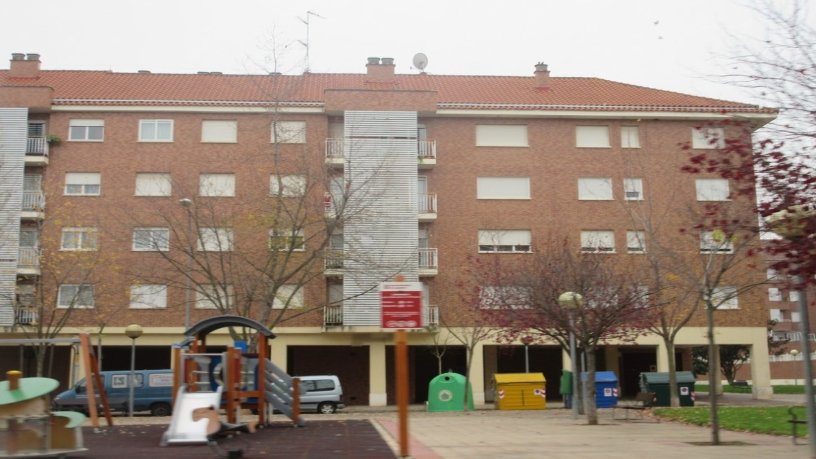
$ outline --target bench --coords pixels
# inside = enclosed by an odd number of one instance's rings
[[[641,419],[643,419],[643,412],[646,410],[651,409],[656,401],[656,394],[653,392],[640,392],[635,396],[634,403],[621,405],[620,403],[613,408],[613,418],[617,419],[615,415],[617,409],[625,410],[626,415],[625,420],[629,420],[629,411],[635,411],[639,413]]]
[[[801,424],[805,425],[807,424],[807,420],[798,419],[794,411],[794,407],[789,407],[788,412],[791,417],[787,422],[791,423],[792,429],[792,441],[794,445],[797,445],[797,426]]]

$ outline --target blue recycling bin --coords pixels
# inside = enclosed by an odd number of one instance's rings
[[[611,408],[617,405],[619,396],[618,389],[618,379],[614,371],[600,371],[595,373],[595,400],[597,408]],[[583,384],[587,382],[587,373],[583,372],[581,375]]]

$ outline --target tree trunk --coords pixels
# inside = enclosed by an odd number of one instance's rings
[[[678,384],[677,383],[676,360],[674,342],[669,339],[664,339],[664,343],[666,347],[669,367],[669,384],[670,406],[673,407],[679,407],[680,405]]]
[[[595,352],[594,348],[587,348],[585,353],[587,366],[586,370],[587,374],[587,379],[583,392],[585,396],[584,399],[584,404],[588,425],[598,425],[598,416],[595,395]]]
[[[708,368],[710,412],[711,434],[711,439],[712,445],[720,445],[719,426],[719,422],[717,401],[717,385],[716,376],[718,372],[718,353],[716,348],[714,330],[714,308],[706,304],[707,327],[708,347]]]

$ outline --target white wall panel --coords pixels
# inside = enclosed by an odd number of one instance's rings
[[[22,203],[28,113],[26,108],[0,108],[0,326],[11,326],[14,322],[14,305],[16,289],[16,278],[19,250],[20,218]]]

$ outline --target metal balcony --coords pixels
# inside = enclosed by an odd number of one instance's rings
[[[34,325],[38,323],[38,313],[36,309],[30,308],[18,308],[15,312],[15,325]]]
[[[44,218],[45,197],[41,191],[24,191],[22,197],[21,218],[28,219],[40,219]]]
[[[418,272],[419,276],[436,276],[438,273],[438,248],[424,248],[418,250]]]
[[[18,251],[19,255],[18,264],[18,269],[24,269],[28,270],[33,269],[39,270],[40,262],[40,249],[36,247],[20,247]]]
[[[417,256],[418,266],[418,276],[436,276],[438,273],[438,261],[437,256],[438,252],[438,248],[424,248],[418,250]],[[344,265],[344,255],[342,250],[336,250],[330,249],[325,253],[324,264],[324,276],[342,276]]]
[[[343,250],[338,250],[330,249],[325,253],[324,265],[325,269],[324,274],[327,276],[342,276],[343,272],[344,260]]]
[[[349,147],[350,140],[338,138],[326,138],[325,160],[326,164],[342,167]],[[420,169],[424,169],[433,168],[436,164],[436,140],[417,140],[417,151],[418,165]],[[358,139],[353,142],[365,142],[365,139]]]
[[[27,141],[25,162],[29,165],[43,165],[48,164],[49,149],[49,145],[45,137],[28,137]]]
[[[418,199],[418,219],[420,222],[424,222],[436,220],[437,216],[437,197],[436,193],[429,193],[425,194],[419,194]]]
[[[332,304],[324,307],[324,327],[341,327],[344,325],[343,318],[343,304]],[[424,327],[437,327],[439,324],[439,313],[438,306],[432,305],[423,305],[423,321]]]

